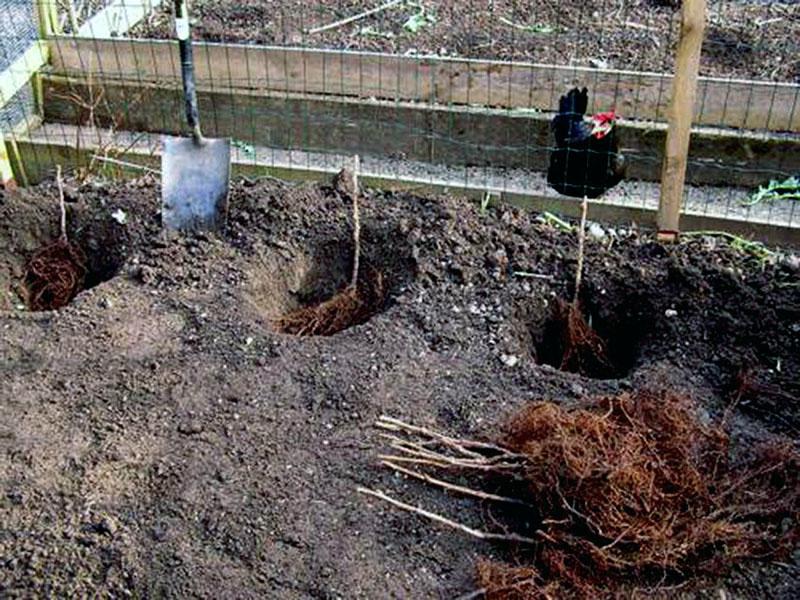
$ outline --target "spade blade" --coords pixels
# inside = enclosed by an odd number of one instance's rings
[[[231,157],[230,140],[203,138],[198,141],[192,138],[179,138],[164,135],[162,161],[162,222],[166,228],[184,230],[219,229],[225,226],[227,215]]]

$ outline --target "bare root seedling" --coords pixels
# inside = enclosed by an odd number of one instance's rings
[[[361,269],[361,226],[359,200],[360,195],[359,180],[359,156],[354,156],[353,161],[353,172],[343,171],[338,177],[351,179],[344,186],[351,197],[352,205],[353,235],[353,254],[351,278],[349,284],[330,298],[317,305],[300,308],[275,320],[274,325],[279,331],[296,335],[307,336],[319,335],[328,336],[339,332],[353,325],[365,322],[385,300],[387,291],[382,273],[374,268]]]
[[[581,220],[578,232],[578,245],[577,264],[574,285],[574,293],[572,302],[568,303],[558,299],[553,306],[552,320],[557,326],[558,341],[562,355],[559,369],[588,376],[607,376],[613,372],[613,366],[609,360],[607,347],[605,342],[585,320],[580,301],[580,295],[583,278],[585,257],[586,223],[588,207],[588,200],[584,198],[582,204]]]
[[[285,315],[273,321],[274,326],[281,332],[302,336],[330,336],[356,324],[363,323],[373,315],[377,307],[381,305],[387,294],[382,274],[376,270],[369,269],[358,287],[354,288],[349,285],[329,299],[317,305],[301,308]]]
[[[80,247],[68,240],[66,226],[66,214],[61,167],[58,165],[56,182],[58,187],[60,218],[60,234],[58,239],[40,248],[28,261],[24,282],[24,291],[29,309],[34,311],[55,310],[68,304],[83,287],[85,276],[87,272],[87,259]]]

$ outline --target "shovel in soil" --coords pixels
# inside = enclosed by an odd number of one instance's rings
[[[205,138],[201,133],[196,90],[190,30],[186,0],[175,0],[175,24],[179,47],[186,115],[192,134],[191,138],[164,136],[162,160],[162,223],[167,228],[185,230],[218,229],[226,224],[231,154],[230,140]]]

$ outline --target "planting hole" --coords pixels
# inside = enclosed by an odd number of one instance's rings
[[[650,328],[648,320],[640,317],[640,312],[634,309],[632,300],[625,301],[619,305],[609,302],[600,307],[581,302],[577,307],[558,298],[547,307],[536,310],[539,315],[525,315],[532,351],[537,363],[549,365],[558,369],[598,379],[625,378],[635,367],[639,357],[642,342]]]
[[[46,243],[34,252],[25,265],[25,273],[20,287],[22,296],[29,310],[36,311],[57,310],[67,305],[82,291],[90,289],[115,276],[121,267],[123,256],[114,249],[115,244],[110,239],[101,241],[92,236],[81,236],[81,244],[62,239]]]
[[[393,299],[413,279],[413,262],[407,249],[395,232],[376,232],[365,229],[362,233],[362,255],[357,288],[351,288],[353,242],[347,238],[329,240],[314,248],[264,258],[252,274],[251,301],[275,330],[283,333],[305,336],[316,335],[329,336],[367,321],[390,306]]]
[[[71,210],[67,239],[60,234],[58,223],[49,204],[33,201],[26,197],[8,199],[0,213],[0,217],[7,219],[0,229],[0,309],[27,307],[31,311],[57,310],[70,303],[82,291],[92,288],[116,275],[124,262],[128,245],[128,235],[124,228],[106,215],[90,216],[80,208]]]
[[[66,305],[84,288],[87,271],[86,255],[80,247],[63,238],[39,248],[28,261],[24,281],[24,293],[29,309],[33,311],[56,310]]]

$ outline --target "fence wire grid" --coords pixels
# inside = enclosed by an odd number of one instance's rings
[[[679,1],[482,0],[194,0],[189,2],[201,115],[206,135],[233,138],[236,164],[282,172],[333,173],[359,153],[364,173],[380,180],[427,184],[434,187],[543,197],[556,196],[544,177],[555,145],[550,125],[561,96],[574,86],[588,88],[590,113],[615,109],[621,118],[616,127],[627,166],[626,178],[595,202],[657,209],[668,107],[680,24]],[[161,135],[186,132],[171,0],[60,0],[56,1],[0,0],[0,19],[19,26],[0,40],[0,67],[15,80],[36,82],[14,89],[14,99],[0,96],[3,133],[21,155],[31,182],[48,175],[57,163],[84,165],[93,157],[103,164],[156,162]],[[800,156],[800,3],[753,0],[709,0],[683,209],[689,212],[798,228]],[[37,72],[35,59],[22,61],[38,30],[47,36],[45,61]]]

